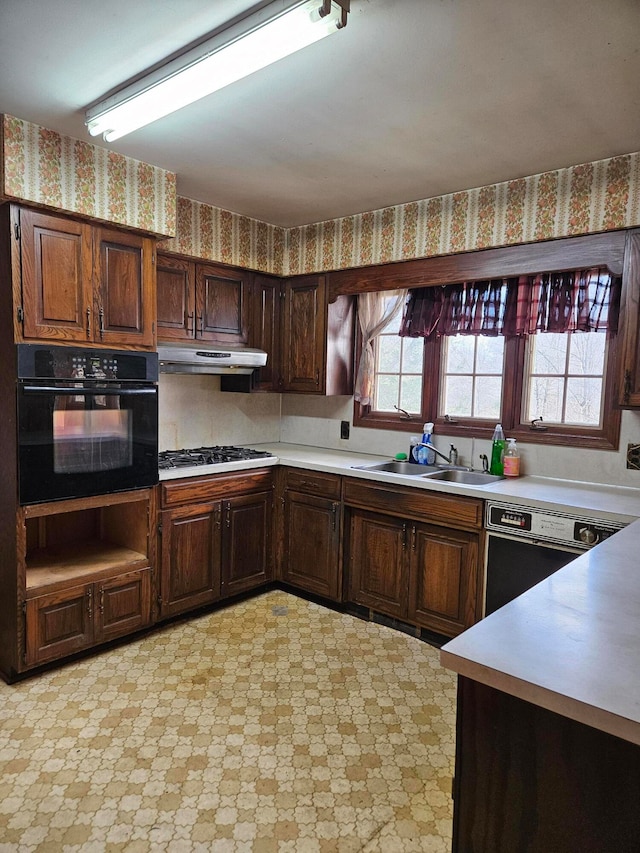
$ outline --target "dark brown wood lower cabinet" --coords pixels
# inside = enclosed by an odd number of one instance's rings
[[[406,556],[408,525],[394,517],[358,510],[351,514],[350,541],[349,588],[350,600],[396,618],[407,617],[408,567]]]
[[[31,665],[38,664],[74,653],[91,645],[93,638],[93,584],[87,584],[70,589],[43,595],[26,601],[26,664]]]
[[[475,623],[478,555],[479,547],[477,534],[430,525],[416,524],[411,526],[411,539],[409,557],[409,579],[408,618],[411,622],[448,636],[459,633]]]
[[[160,617],[165,618],[213,603],[218,600],[260,586],[273,578],[272,527],[273,475],[269,469],[243,474],[226,474],[172,481],[162,485],[161,499],[165,508],[160,514],[160,536],[161,574],[159,604]]]
[[[161,521],[161,584],[160,615],[166,618],[216,601],[220,596],[221,556],[221,502],[217,501],[209,504],[191,505],[163,511],[160,515]]]
[[[315,495],[287,490],[284,497],[284,553],[282,579],[293,586],[335,601],[341,601],[340,520],[340,502]]]
[[[351,512],[349,547],[349,600],[390,616],[447,636],[454,636],[476,622],[476,611],[479,538],[477,534],[354,508]]]
[[[640,847],[640,747],[461,676],[458,681],[458,699],[453,848],[454,853],[637,853]]]
[[[151,568],[145,568],[98,582],[85,584],[31,598],[26,603],[26,665],[35,665],[66,656],[95,644],[101,643],[143,628],[151,623]]]
[[[151,621],[151,569],[136,571],[96,584],[97,608],[95,623],[96,629],[96,641],[105,641],[131,633],[147,626]]]
[[[235,497],[222,502],[222,553],[221,596],[226,597],[260,586],[272,578],[272,542],[271,529],[272,507],[272,491]]]

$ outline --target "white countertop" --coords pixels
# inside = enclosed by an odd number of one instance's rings
[[[475,680],[640,745],[640,593],[640,489],[525,476],[480,487],[363,470],[352,467],[384,461],[384,457],[287,444],[264,444],[253,446],[275,454],[269,459],[161,472],[161,480],[281,464],[417,488],[509,502],[523,506],[540,507],[624,522],[630,525],[445,645],[440,653],[443,665]]]
[[[441,649],[441,661],[444,666],[472,679],[634,743],[640,745],[640,568],[637,555],[640,551],[640,521],[629,526],[449,642]]]

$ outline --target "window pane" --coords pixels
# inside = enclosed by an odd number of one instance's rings
[[[604,368],[606,337],[605,333],[576,333],[571,335],[569,363],[569,372],[574,375],[602,375]]]
[[[421,338],[405,338],[401,339],[403,343],[402,368],[402,373],[414,373],[421,374],[423,365],[424,340]]]
[[[602,381],[593,378],[569,378],[567,384],[567,400],[565,422],[581,425],[589,425],[596,426],[600,424],[601,416]]]
[[[449,336],[446,341],[445,371],[449,373],[473,373],[474,345],[474,336]]]
[[[560,379],[533,377],[530,382],[528,412],[526,416],[527,421],[541,416],[545,421],[550,421],[558,423],[562,423],[562,403],[564,380]]]
[[[397,335],[400,329],[400,324],[402,319],[403,313],[401,309],[394,319],[383,329],[386,334],[392,334]],[[391,297],[388,302],[395,300]]]
[[[531,372],[535,374],[564,374],[565,370],[568,334],[541,333],[529,338],[529,344],[532,349],[532,363]]]
[[[492,337],[481,336],[477,338],[477,353],[476,372],[486,374],[502,374],[504,357],[504,337],[500,336]]]
[[[451,416],[468,417],[472,417],[472,378],[467,376],[448,376],[446,380],[444,396],[444,409],[442,414],[447,414]]]
[[[398,404],[399,376],[384,374],[377,377],[375,398],[376,402],[376,409],[382,411],[394,411],[393,407]]]
[[[378,359],[377,370],[381,372],[398,372],[400,363],[401,338],[394,336],[383,335],[378,338]]]
[[[495,377],[481,376],[476,381],[476,396],[473,415],[475,417],[496,420],[500,420],[502,383],[502,377]]]
[[[403,376],[401,382],[400,407],[404,409],[411,414],[420,414],[422,409],[422,375],[417,376]]]

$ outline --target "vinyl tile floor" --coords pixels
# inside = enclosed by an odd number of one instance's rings
[[[126,851],[287,853],[451,851],[451,783],[454,757],[455,677],[439,665],[438,651],[416,638],[336,612],[278,590],[156,631],[133,642],[14,685],[0,684],[0,853]]]

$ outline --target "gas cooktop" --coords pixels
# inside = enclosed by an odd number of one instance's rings
[[[213,446],[160,452],[158,466],[160,470],[166,470],[189,467],[261,459],[274,456],[270,453],[249,448],[230,446]]]

